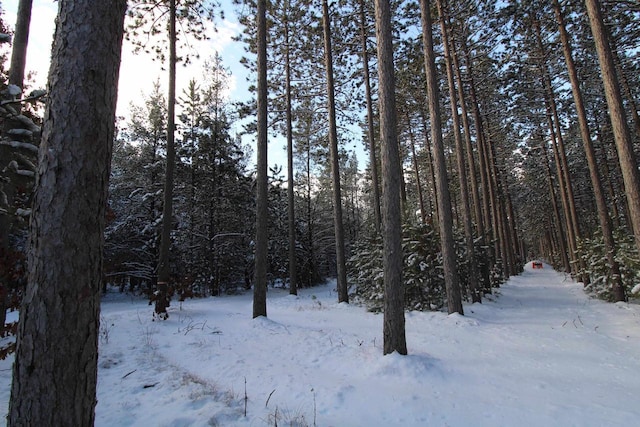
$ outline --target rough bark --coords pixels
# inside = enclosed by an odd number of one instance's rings
[[[383,353],[388,354],[396,351],[403,356],[407,354],[404,311],[404,287],[402,275],[403,260],[402,245],[400,189],[400,179],[402,172],[400,161],[396,125],[395,85],[391,23],[391,14],[389,0],[375,0],[376,29],[378,60],[380,125],[380,140],[382,151],[383,190],[382,195],[383,243],[384,309],[383,331],[384,345]]]
[[[435,184],[435,176],[433,164],[433,154],[432,145],[430,142],[427,114],[422,107],[420,110],[421,115],[422,129],[424,137],[424,147],[426,156],[427,172],[430,179],[428,181],[428,187],[431,197],[428,197],[429,207],[429,217],[428,221],[430,224],[439,223],[439,216],[437,203],[435,201],[437,198],[437,192]]]
[[[607,261],[610,273],[610,281],[613,291],[616,301],[624,301],[626,297],[621,280],[619,265],[616,259],[616,246],[612,231],[612,222],[608,212],[602,181],[598,169],[594,147],[589,127],[578,75],[573,58],[572,49],[566,28],[562,11],[558,0],[552,0],[552,4],[556,18],[563,48],[563,52],[572,88],[572,92],[578,118],[581,136],[589,169],[591,181],[597,208],[599,222],[603,236]]]
[[[23,88],[28,43],[32,8],[32,0],[20,0],[18,6],[17,17],[12,45],[12,51],[9,75],[9,83],[17,86]]]
[[[467,162],[469,169],[469,180],[471,187],[477,237],[479,238],[480,246],[485,247],[486,241],[484,219],[482,213],[482,205],[479,187],[477,180],[478,175],[471,136],[471,126],[469,122],[469,114],[466,105],[462,74],[458,56],[454,48],[452,54],[454,70],[455,73],[463,127],[464,131]],[[484,262],[480,268],[479,274],[480,274],[486,288],[490,282],[490,277],[489,262]]]
[[[99,313],[99,296],[102,280],[103,235],[110,163],[113,142],[118,78],[126,1],[96,2],[63,1],[59,2],[58,16],[52,51],[52,59],[48,82],[49,100],[45,115],[32,217],[28,261],[28,283],[21,310],[8,419],[8,426],[92,426],[95,418]]]
[[[463,310],[459,282],[459,278],[456,268],[456,257],[454,245],[452,209],[444,154],[441,119],[439,107],[439,90],[436,77],[435,56],[433,49],[432,24],[430,13],[430,0],[420,0],[423,44],[428,97],[428,103],[431,121],[431,134],[434,150],[434,158],[435,178],[437,190],[437,203],[439,207],[440,221],[439,220],[441,247],[443,259],[443,267],[447,297],[448,309],[449,314],[456,312],[463,315]]]
[[[287,198],[288,202],[287,207],[288,218],[289,256],[289,285],[291,295],[297,295],[297,275],[295,217],[294,194],[293,128],[292,123],[292,98],[289,39],[290,35],[289,30],[288,10],[289,6],[287,2],[284,20],[285,44],[285,80],[286,102],[286,127],[287,149],[287,163],[288,167],[287,180]]]
[[[340,178],[338,144],[336,114],[332,48],[331,47],[331,36],[330,19],[327,0],[322,0],[323,18],[323,29],[325,53],[325,64],[327,84],[327,98],[329,118],[329,139],[333,193],[333,205],[336,255],[338,299],[339,302],[349,302],[346,275],[346,263],[344,239],[344,230],[342,210],[342,202]]]
[[[465,244],[467,252],[468,272],[468,286],[473,302],[481,302],[481,295],[478,277],[478,270],[475,256],[473,230],[471,218],[471,209],[469,201],[469,194],[467,182],[467,176],[464,151],[462,137],[460,130],[460,117],[458,113],[458,105],[454,80],[452,54],[447,25],[447,19],[443,5],[443,0],[436,0],[437,6],[440,16],[440,24],[444,47],[445,67],[446,69],[453,126],[456,156],[460,188],[461,208],[462,220],[464,228],[465,240]]]
[[[419,206],[421,223],[426,225],[427,221],[427,214],[425,205],[424,201],[424,197],[422,185],[422,181],[420,175],[420,170],[417,155],[415,143],[415,139],[413,133],[412,126],[407,115],[407,128],[409,133],[410,145],[411,153],[412,165],[414,169],[414,173],[416,182],[416,190],[418,197]]]
[[[585,0],[591,28],[594,39],[599,60],[602,78],[604,85],[608,108],[623,177],[632,226],[638,251],[640,251],[640,174],[633,149],[630,131],[627,123],[613,58],[611,50],[607,40],[607,34],[603,20],[599,0]]]
[[[569,172],[567,157],[554,93],[546,62],[539,21],[534,16],[533,21],[533,27],[536,38],[536,44],[539,72],[545,96],[545,103],[547,111],[547,116],[557,170],[559,188],[565,217],[572,270],[575,274],[578,270],[580,262],[577,253],[577,242],[580,238],[580,233],[571,178]]]
[[[556,175],[562,207],[564,214],[565,228],[567,239],[567,246],[571,269],[570,271],[572,276],[575,276],[577,272],[577,262],[576,264],[577,250],[576,243],[571,215],[569,213],[568,199],[566,192],[566,187],[564,181],[563,167],[560,161],[558,146],[555,133],[553,129],[553,120],[551,115],[549,106],[547,100],[547,118],[550,131],[551,142],[556,171]]]
[[[546,146],[542,137],[540,134],[541,146],[544,157],[543,159],[546,169],[549,188],[549,193],[552,204],[553,213],[557,232],[557,237],[558,249],[566,272],[571,272],[571,267],[567,250],[565,236],[559,209],[557,202],[555,188],[553,181],[553,177],[550,166]]]
[[[253,318],[261,316],[267,316],[266,296],[267,284],[268,244],[268,186],[267,163],[267,93],[267,65],[266,0],[258,0],[256,17],[257,31],[257,110],[257,177],[256,224],[255,273],[255,278],[253,298]]]
[[[371,185],[373,192],[373,209],[374,213],[375,229],[378,234],[381,232],[380,227],[382,221],[380,207],[380,193],[374,129],[374,117],[369,66],[369,59],[367,41],[366,21],[365,10],[365,0],[360,0],[359,8],[361,38],[363,62],[363,67],[367,116],[367,134],[371,180]]]
[[[488,167],[485,154],[485,142],[482,119],[476,92],[476,87],[473,69],[473,64],[466,41],[462,37],[461,45],[468,71],[467,79],[469,82],[469,99],[471,106],[474,122],[476,126],[477,145],[479,165],[480,185],[482,192],[482,215],[485,233],[483,235],[489,251],[489,263],[491,268],[495,263],[497,253],[491,245],[493,239],[492,218],[490,204],[491,200],[489,188],[489,182]]]
[[[495,164],[493,160],[492,149],[492,142],[488,136],[488,132],[485,132],[485,126],[482,124],[481,128],[482,132],[482,136],[480,140],[481,152],[483,156],[486,178],[485,184],[487,185],[486,191],[488,195],[487,213],[489,215],[487,219],[491,225],[491,239],[493,242],[493,249],[495,256],[496,263],[500,263],[504,271],[504,254],[501,247],[500,228],[498,203],[497,188],[497,181],[495,171]],[[479,117],[479,123],[483,123],[484,119],[483,117]],[[479,105],[477,104],[478,111],[479,113]]]
[[[163,210],[159,252],[159,257],[157,287],[157,293],[155,297],[155,313],[164,320],[168,317],[167,309],[170,303],[170,296],[169,289],[171,277],[170,258],[171,236],[173,213],[173,194],[175,159],[175,113],[176,91],[176,65],[177,61],[176,50],[176,0],[170,0],[169,7],[169,73],[167,121],[166,166],[163,199]]]
[[[484,239],[485,230],[484,229],[484,221],[482,215],[482,209],[480,195],[476,178],[478,174],[475,162],[471,137],[471,127],[469,123],[468,111],[465,100],[465,96],[463,88],[463,80],[458,57],[454,48],[451,55],[453,62],[453,66],[455,74],[460,105],[463,129],[464,129],[465,145],[470,178],[469,181],[471,185],[471,191],[473,202],[477,233],[480,238]]]

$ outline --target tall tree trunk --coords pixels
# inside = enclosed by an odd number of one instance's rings
[[[622,62],[618,52],[618,47],[615,39],[611,37],[608,37],[608,41],[610,45],[612,55],[622,92],[626,98],[631,115],[635,128],[636,138],[640,138],[640,117],[638,113],[638,105],[635,100],[627,77],[624,71]],[[605,3],[603,12],[607,15],[607,8]]]
[[[369,158],[373,195],[373,204],[375,227],[376,233],[381,234],[380,226],[382,222],[380,208],[380,195],[378,171],[374,129],[374,117],[369,65],[369,57],[368,53],[365,8],[365,0],[360,0],[359,6],[360,26],[362,50],[364,79],[367,116],[367,134],[369,154]]]
[[[594,122],[595,130],[595,140],[601,148],[601,158],[600,158],[603,169],[603,179],[606,181],[603,184],[606,188],[610,200],[611,214],[613,229],[621,227],[621,215],[618,206],[618,198],[614,189],[613,177],[609,165],[609,160],[607,150],[604,142],[602,139],[602,134],[597,117]],[[594,143],[594,151],[596,147]],[[599,164],[597,160],[595,164]]]
[[[541,132],[540,135],[540,142],[544,157],[543,159],[546,169],[549,188],[549,193],[552,205],[555,223],[557,230],[557,239],[561,258],[566,272],[571,272],[571,266],[567,251],[565,237],[562,225],[562,222],[556,196],[555,187],[553,183],[553,177],[549,163],[547,148]]]
[[[453,64],[456,80],[458,93],[458,97],[460,101],[461,115],[465,138],[465,144],[470,177],[469,181],[471,185],[471,190],[473,202],[477,233],[480,238],[484,239],[485,230],[484,227],[484,221],[482,215],[482,209],[477,180],[477,170],[474,157],[471,136],[471,127],[469,123],[468,111],[465,100],[463,81],[458,56],[454,48],[451,54],[453,60]]]
[[[157,288],[157,294],[155,298],[155,312],[161,320],[168,318],[167,308],[170,304],[169,286],[171,278],[170,256],[173,207],[173,190],[175,159],[175,118],[176,86],[176,65],[177,61],[176,50],[176,0],[170,0],[169,7],[169,73],[167,123],[166,170],[163,199],[163,210],[159,257]]]
[[[481,127],[482,135],[480,142],[482,147],[481,151],[484,159],[485,170],[488,199],[487,212],[489,216],[488,219],[491,226],[491,238],[493,242],[493,249],[495,256],[496,263],[500,263],[501,268],[504,270],[504,254],[502,250],[501,243],[498,201],[497,191],[498,185],[496,177],[496,171],[492,149],[493,144],[485,130],[489,126],[485,127],[482,123]],[[484,121],[484,117],[480,117],[480,124]],[[477,107],[479,112],[479,104]]]
[[[547,116],[553,147],[559,185],[565,216],[572,269],[575,273],[583,269],[577,253],[577,243],[580,238],[580,232],[575,204],[575,200],[564,143],[554,92],[546,63],[546,53],[543,46],[539,20],[533,16],[533,27],[536,37],[536,43],[538,62],[538,66],[546,100]],[[588,276],[581,278],[583,282],[588,283]]]
[[[624,182],[626,189],[627,202],[630,210],[630,218],[638,251],[640,251],[640,173],[635,157],[629,128],[626,119],[612,53],[607,40],[607,34],[601,12],[599,0],[585,0],[591,28],[595,43],[601,70],[609,112]]]
[[[485,141],[482,118],[476,92],[476,87],[473,69],[473,63],[465,39],[461,37],[461,46],[467,67],[469,86],[469,94],[473,117],[476,126],[478,155],[480,175],[480,187],[482,191],[482,210],[483,214],[484,234],[485,243],[489,249],[489,267],[491,268],[495,263],[497,253],[492,246],[493,235],[491,210],[490,205],[491,200],[489,188],[490,187],[488,171],[488,167],[485,154]]]
[[[52,52],[52,59],[48,82],[49,100],[45,114],[37,177],[38,186],[34,196],[28,263],[28,282],[21,309],[7,423],[12,426],[92,426],[95,419],[99,318],[99,297],[102,279],[105,216],[110,164],[114,135],[118,77],[126,4],[125,0],[106,2],[77,2],[60,0]]]
[[[500,168],[498,177],[499,181],[499,186],[501,217],[503,232],[505,239],[505,248],[507,263],[507,269],[509,273],[508,277],[517,274],[516,268],[515,247],[515,237],[512,231],[511,222],[509,214],[508,204],[510,200],[509,189],[506,181],[504,168]]]
[[[418,194],[418,198],[420,213],[421,223],[426,224],[427,222],[426,209],[425,205],[421,178],[420,179],[419,166],[415,144],[415,139],[413,133],[412,127],[408,115],[407,116],[407,128],[409,133],[411,152],[412,163],[414,170],[416,182],[416,190]]]
[[[261,316],[267,316],[266,295],[267,289],[268,245],[268,181],[267,158],[267,142],[268,136],[267,117],[267,41],[266,0],[258,0],[256,17],[257,29],[257,117],[257,178],[256,219],[255,277],[253,297],[253,318]]]
[[[340,181],[339,160],[337,130],[333,65],[333,60],[331,44],[331,38],[330,19],[327,0],[322,0],[323,18],[323,28],[325,51],[325,61],[327,84],[327,96],[329,116],[329,140],[333,189],[333,204],[335,236],[338,298],[339,302],[349,302],[346,277],[346,266],[344,236],[344,229],[342,217],[342,202]]]
[[[486,246],[486,234],[484,220],[482,213],[482,205],[477,178],[478,174],[475,161],[471,135],[471,127],[469,121],[469,116],[466,104],[464,91],[463,80],[458,56],[454,48],[452,54],[453,63],[460,103],[462,122],[465,138],[465,143],[468,167],[470,176],[468,180],[471,186],[477,236],[482,247]],[[482,263],[479,273],[485,285],[488,286],[490,279],[489,263],[488,260]]]
[[[402,169],[400,161],[396,117],[394,65],[391,26],[391,10],[389,0],[375,0],[376,29],[378,61],[380,128],[380,139],[382,151],[383,189],[382,198],[383,244],[384,310],[383,331],[384,343],[383,353],[388,354],[396,351],[403,356],[407,354],[404,311],[404,286],[402,274],[403,263],[401,217],[401,210],[399,194]]]
[[[603,186],[598,169],[595,152],[589,127],[579,80],[573,57],[568,34],[564,22],[563,14],[558,0],[552,0],[552,4],[556,18],[563,48],[563,52],[572,88],[574,102],[576,109],[583,144],[589,168],[590,176],[597,207],[598,217],[603,236],[612,289],[616,300],[623,301],[626,297],[621,280],[619,265],[616,259],[616,246],[612,231],[612,224],[608,211]]]
[[[23,88],[23,84],[32,6],[32,0],[20,0],[18,7],[16,23],[12,44],[12,51],[8,83]],[[13,213],[0,215],[0,251],[11,250],[9,239],[11,232],[13,220]],[[0,285],[0,332],[4,331],[8,301],[8,295],[5,285]],[[15,198],[16,187],[26,186],[22,179],[13,179],[11,189],[4,187],[4,195],[7,199],[5,203],[12,206]],[[0,147],[0,157],[3,161],[0,170],[10,164],[13,157],[11,153],[12,149],[8,147]],[[4,120],[3,132],[8,131],[13,127],[12,120]],[[22,106],[21,102],[12,105],[20,113]]]
[[[292,100],[289,37],[290,39],[288,13],[289,5],[287,0],[285,15],[284,29],[285,33],[285,58],[286,112],[286,127],[287,149],[288,179],[287,193],[288,205],[288,225],[289,247],[289,272],[290,294],[297,295],[297,278],[296,245],[294,193],[293,133],[292,124]]]
[[[12,51],[9,75],[9,83],[17,86],[23,88],[28,43],[32,8],[32,0],[20,0],[18,5],[17,16],[12,46]]]
[[[516,213],[512,201],[511,192],[509,191],[507,179],[503,177],[503,185],[505,189],[505,207],[507,215],[509,235],[510,235],[513,260],[513,275],[519,274],[522,270],[522,263],[524,259],[523,243],[520,238],[519,240],[516,217]]]
[[[481,247],[485,247],[486,243],[486,234],[483,215],[482,217],[482,202],[480,198],[480,192],[477,180],[478,174],[475,159],[473,153],[473,145],[471,141],[471,126],[469,123],[469,115],[466,105],[463,86],[462,75],[458,58],[454,49],[452,54],[454,69],[458,86],[458,97],[460,100],[460,110],[462,118],[462,127],[464,130],[465,144],[467,156],[467,163],[469,167],[469,175],[468,180],[471,184],[471,191],[473,202],[473,207],[475,216],[476,232]],[[478,268],[484,284],[486,288],[490,282],[489,275],[489,260],[485,260]],[[482,296],[482,292],[480,292],[480,297]]]
[[[564,214],[565,226],[569,256],[571,268],[571,275],[575,277],[578,267],[576,260],[577,252],[576,241],[574,233],[574,229],[571,216],[569,212],[569,208],[564,179],[563,167],[560,161],[559,151],[555,132],[553,128],[553,118],[552,118],[548,100],[546,100],[548,126],[550,131],[551,142],[556,170],[556,176],[560,193],[561,202]]]
[[[494,225],[496,240],[496,253],[499,253],[502,264],[503,273],[505,277],[509,277],[510,271],[510,261],[507,246],[507,237],[504,226],[504,213],[502,203],[503,194],[495,150],[495,145],[491,140],[489,136],[485,136],[487,144],[485,148],[485,152],[487,159],[489,181],[491,184],[489,189],[493,214]],[[491,128],[487,125],[486,130]]]
[[[425,152],[427,157],[426,162],[427,162],[428,172],[430,178],[429,183],[430,194],[433,196],[429,198],[429,222],[432,224],[439,223],[439,216],[438,207],[436,201],[437,197],[437,193],[435,181],[435,176],[433,162],[433,152],[429,136],[429,129],[427,123],[426,113],[422,108],[420,109],[424,140]]]
[[[456,267],[456,257],[454,245],[452,212],[444,152],[441,121],[439,106],[439,90],[436,77],[435,56],[433,49],[432,24],[429,0],[420,0],[423,44],[428,97],[428,103],[431,121],[431,135],[434,147],[435,166],[435,178],[437,190],[437,203],[439,207],[440,221],[440,235],[444,274],[449,314],[456,312],[463,315],[463,310],[458,273]]]
[[[465,159],[462,137],[460,130],[460,122],[453,71],[453,66],[451,57],[452,53],[452,48],[449,39],[448,18],[445,14],[445,10],[443,6],[443,0],[436,0],[438,10],[440,17],[441,34],[443,39],[445,63],[448,83],[455,144],[460,191],[462,214],[462,220],[464,228],[466,251],[468,266],[468,286],[471,296],[473,302],[481,302],[481,295],[478,277],[478,269],[476,263],[474,244],[473,229],[471,218],[471,211],[469,200]]]
[[[596,131],[596,137],[603,151],[603,155],[606,162],[604,169],[609,182],[612,199],[616,201],[619,205],[619,219],[626,231],[633,233],[633,229],[630,214],[629,205],[626,196],[627,191],[622,174],[619,155],[614,143],[610,140],[605,140],[605,135],[599,125],[599,120],[604,119],[599,113],[595,119]],[[613,138],[613,134],[610,121],[606,124],[606,134]],[[609,157],[611,157],[611,163],[609,163]]]

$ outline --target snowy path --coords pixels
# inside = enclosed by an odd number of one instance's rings
[[[640,306],[608,303],[586,298],[579,284],[572,283],[546,266],[541,270],[527,270],[496,291],[491,301],[465,306],[465,316],[414,312],[406,314],[409,356],[382,356],[382,316],[366,312],[362,307],[335,303],[337,296],[329,286],[305,290],[296,299],[281,291],[269,291],[268,319],[251,319],[251,295],[186,301],[181,310],[176,302],[168,322],[151,322],[152,309],[143,301],[113,294],[103,304],[103,334],[101,340],[97,416],[97,426],[273,426],[275,417],[282,426],[351,426],[636,426],[640,417]],[[9,362],[0,363],[0,410],[6,411],[10,379]],[[244,414],[245,378],[248,399],[246,418]]]

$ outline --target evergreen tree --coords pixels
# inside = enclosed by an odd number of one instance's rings
[[[115,145],[112,164],[109,194],[109,220],[105,232],[105,273],[112,283],[129,284],[131,289],[144,285],[144,292],[153,292],[154,285],[161,219],[162,178],[165,167],[166,130],[167,122],[166,99],[162,93],[159,82],[155,82],[151,93],[146,96],[142,106],[130,105],[130,119],[123,126]]]
[[[431,126],[431,136],[434,144],[435,170],[435,179],[437,190],[437,196],[438,210],[440,214],[440,234],[444,273],[447,292],[448,308],[449,313],[455,312],[463,314],[463,310],[459,284],[459,277],[455,267],[455,255],[453,243],[453,220],[451,210],[451,205],[447,174],[445,163],[439,100],[439,90],[436,76],[435,59],[433,48],[431,12],[429,0],[420,0],[421,9],[425,72],[427,80],[428,101]]]
[[[132,20],[128,34],[133,40],[138,50],[143,49],[148,53],[152,49],[159,60],[164,61],[167,55],[160,43],[150,47],[147,42],[159,34],[158,21],[166,19],[167,23],[165,40],[168,45],[168,68],[167,125],[167,144],[166,149],[167,157],[163,195],[161,236],[158,257],[157,292],[154,293],[155,307],[155,314],[165,320],[168,316],[167,309],[170,303],[170,285],[172,280],[170,252],[171,244],[171,231],[173,227],[173,195],[175,160],[175,143],[176,67],[178,60],[177,46],[179,37],[177,23],[179,22],[185,30],[185,38],[190,35],[196,39],[203,39],[207,37],[204,31],[206,19],[213,19],[213,6],[202,0],[168,0],[157,2],[149,2],[143,0],[135,3],[128,13]],[[145,35],[146,39],[137,39],[141,35]],[[189,62],[188,54],[183,60]]]
[[[378,43],[378,72],[380,79],[380,137],[382,149],[383,195],[382,213],[383,225],[384,313],[383,335],[384,339],[384,355],[396,351],[403,356],[407,354],[404,313],[404,291],[402,279],[402,241],[400,202],[400,177],[402,173],[398,149],[396,121],[395,85],[391,24],[391,8],[388,0],[377,0],[375,4],[376,20],[376,32]]]
[[[49,101],[45,115],[30,236],[28,281],[20,316],[8,419],[8,425],[93,425],[95,417],[99,315],[99,294],[102,283],[102,267],[103,237],[109,168],[114,134],[116,98],[126,1],[120,0],[112,2],[84,2],[60,1],[49,76]]]

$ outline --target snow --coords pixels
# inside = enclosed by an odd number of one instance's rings
[[[19,148],[27,150],[36,153],[38,153],[38,146],[30,143],[27,143],[19,141],[15,141],[11,140],[12,141],[0,141],[0,145],[5,145],[14,148]]]
[[[15,97],[19,96],[22,92],[22,89],[18,86],[13,84],[9,84],[6,89],[7,92],[10,96]]]
[[[268,290],[268,318],[251,319],[252,307],[251,294],[173,302],[168,321],[152,321],[153,308],[140,298],[112,292],[105,297],[102,306],[96,426],[273,426],[275,416],[279,426],[574,426],[637,425],[640,409],[637,403],[640,381],[640,306],[624,303],[610,304],[586,297],[581,286],[546,266],[533,270],[529,263],[522,275],[512,278],[481,304],[465,305],[465,316],[435,312],[411,312],[405,315],[409,355],[382,355],[382,315],[370,313],[359,305],[338,304],[334,283],[301,291],[298,297],[288,295],[285,290]],[[0,362],[0,411],[6,412],[10,385],[10,361]]]

